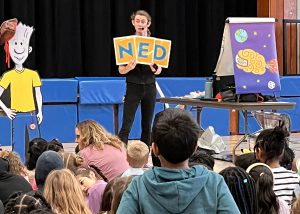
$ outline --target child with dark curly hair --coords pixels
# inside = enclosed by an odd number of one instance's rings
[[[264,130],[258,135],[254,149],[256,155],[256,159],[263,163],[267,164],[271,168],[274,175],[274,191],[277,197],[285,201],[291,206],[293,199],[293,191],[297,188],[299,188],[300,177],[296,173],[281,166],[280,163],[284,154],[285,148],[287,147],[288,139],[289,134],[282,124],[272,129],[268,129]]]

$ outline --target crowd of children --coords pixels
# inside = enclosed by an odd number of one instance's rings
[[[0,151],[0,213],[47,213],[66,214],[81,213],[85,214],[140,213],[234,213],[261,214],[266,213],[295,214],[300,213],[300,198],[298,194],[300,189],[300,179],[297,173],[292,170],[294,155],[293,151],[288,148],[288,134],[283,125],[262,131],[257,138],[254,148],[254,153],[245,154],[238,157],[236,161],[236,166],[226,168],[219,173],[214,172],[214,159],[208,154],[197,146],[200,130],[199,126],[187,111],[180,109],[168,109],[158,113],[155,117],[152,132],[152,145],[150,149],[146,144],[140,141],[132,141],[126,146],[119,138],[108,133],[99,123],[89,120],[80,122],[76,127],[76,141],[79,146],[79,154],[65,152],[61,143],[57,140],[47,141],[41,138],[33,139],[29,144],[27,159],[24,165],[16,152],[8,151]],[[150,151],[155,159],[153,168],[149,163]]]

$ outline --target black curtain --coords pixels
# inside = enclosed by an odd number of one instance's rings
[[[219,53],[224,24],[226,17],[256,17],[256,0],[123,0],[21,0],[0,0],[0,22],[13,17],[27,25],[34,26],[35,30],[31,39],[33,50],[25,64],[25,67],[37,70],[42,78],[60,78],[82,76],[119,76],[115,62],[113,47],[113,37],[133,34],[134,30],[129,17],[133,11],[140,9],[146,9],[152,16],[152,24],[150,29],[154,37],[172,40],[171,56],[169,68],[164,70],[161,76],[179,77],[206,76],[212,75]],[[6,70],[3,46],[0,51],[0,75]]]

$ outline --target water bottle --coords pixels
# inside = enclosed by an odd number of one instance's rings
[[[213,98],[213,81],[211,79],[207,79],[205,83],[205,98]]]

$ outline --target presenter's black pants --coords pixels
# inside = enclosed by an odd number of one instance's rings
[[[137,108],[141,103],[141,123],[142,131],[140,140],[150,146],[151,140],[151,127],[156,99],[156,87],[155,83],[151,84],[141,84],[127,83],[126,88],[125,103],[124,101],[123,116],[122,126],[119,134],[119,138],[127,145],[129,134],[131,130]]]

